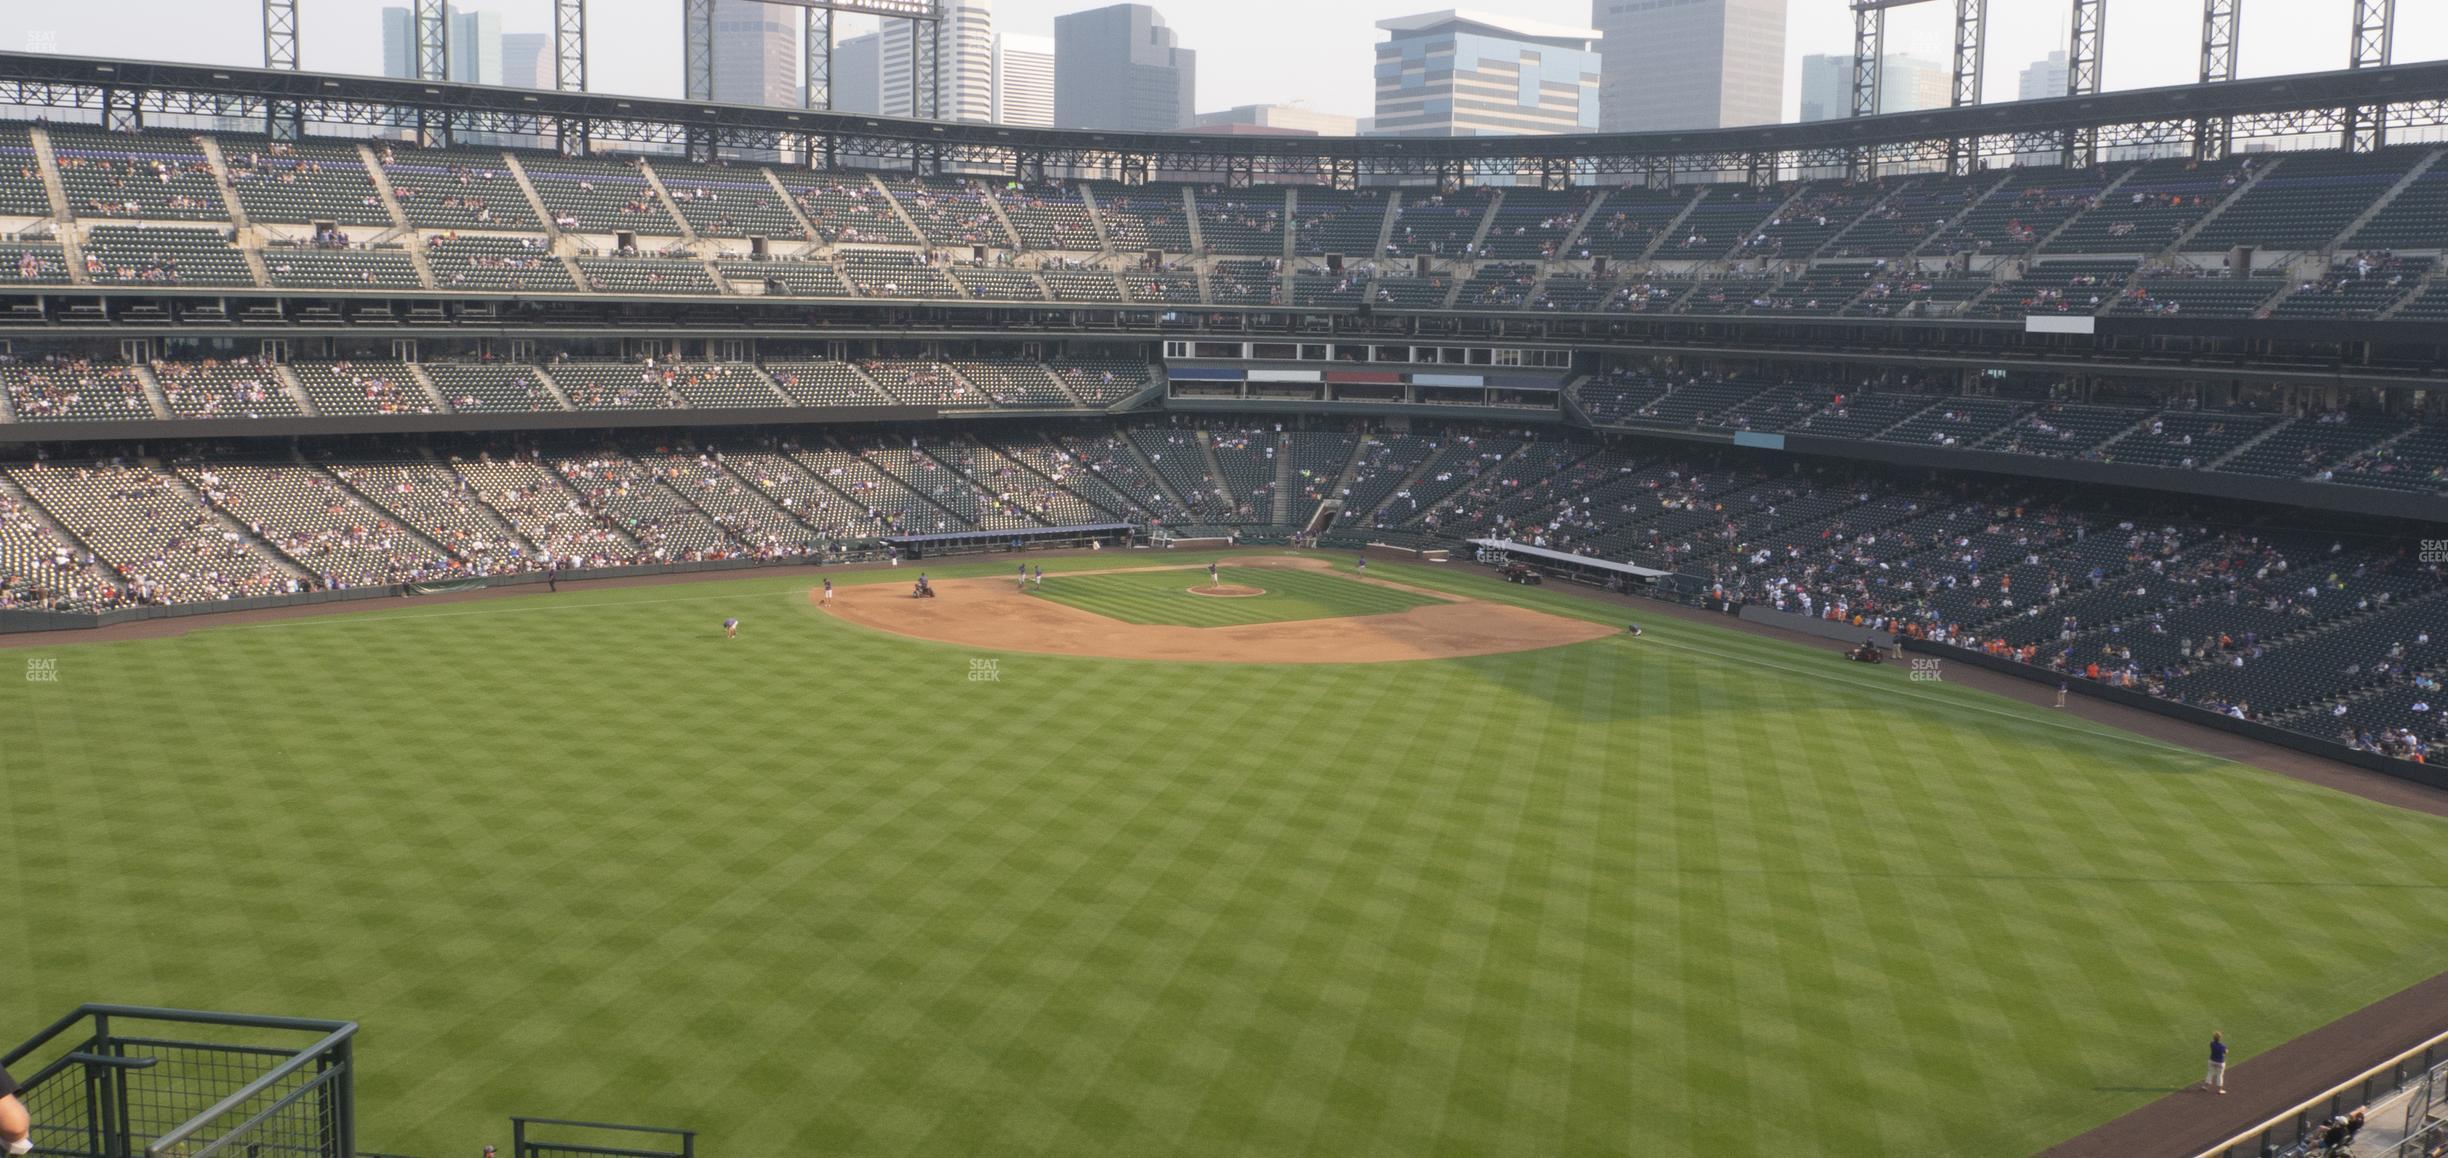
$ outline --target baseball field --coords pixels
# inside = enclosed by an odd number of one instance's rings
[[[174,637],[20,647],[0,656],[0,807],[11,934],[0,938],[0,1037],[13,1042],[86,999],[359,1019],[363,1145],[429,1157],[473,1153],[517,1113],[697,1127],[707,1155],[2025,1155],[2192,1081],[2209,1031],[2224,1029],[2242,1059],[2435,973],[2448,948],[2448,823],[1816,649],[1668,620],[1626,637],[1622,609],[1453,568],[1225,562],[1222,581],[1266,596],[1206,597],[1203,555],[1048,559],[1045,587],[1018,592],[1008,559],[930,568],[939,598],[910,599],[911,568],[838,574],[833,606],[810,596],[818,572],[423,604],[203,627]],[[959,633],[1042,629],[1081,647],[978,646]],[[1219,662],[1161,658],[1178,632],[1210,632]],[[1490,653],[1406,659],[1450,638]]]

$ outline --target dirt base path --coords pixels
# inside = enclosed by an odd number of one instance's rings
[[[934,582],[937,598],[912,598],[907,587],[891,583],[837,588],[825,610],[849,623],[894,634],[991,650],[1125,659],[1226,663],[1377,663],[1520,652],[1603,638],[1617,632],[1608,626],[1502,604],[1485,603],[1361,575],[1346,579],[1416,593],[1439,601],[1397,613],[1212,627],[1131,624],[1052,601],[1027,597],[1004,578],[951,579]],[[1234,561],[1235,569],[1331,570],[1325,559],[1263,556]],[[1069,575],[1181,570],[1189,575],[1202,567],[1118,567]]]

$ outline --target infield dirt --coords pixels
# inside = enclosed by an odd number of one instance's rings
[[[1313,664],[1394,662],[1528,651],[1601,638],[1616,632],[1604,625],[1507,605],[1475,601],[1384,580],[1346,575],[1345,580],[1412,592],[1438,601],[1389,614],[1210,627],[1132,624],[1050,601],[1028,598],[999,577],[935,581],[936,599],[914,598],[900,585],[862,585],[837,589],[827,612],[859,626],[920,639],[1000,651],[1185,662]],[[1235,561],[1236,568],[1332,570],[1322,558],[1256,558]],[[1072,575],[1175,570],[1194,571],[1195,567],[1136,567],[1067,573]]]

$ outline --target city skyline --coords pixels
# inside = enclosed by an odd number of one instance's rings
[[[1373,108],[1377,20],[1417,15],[1425,5],[1388,2],[1323,6],[1298,0],[1154,4],[1183,46],[1203,57],[1192,115],[1244,105],[1301,105],[1326,115],[1365,117]],[[13,49],[231,65],[260,64],[260,8],[251,0],[120,0],[75,8],[13,11],[0,20],[0,44]],[[680,97],[679,0],[590,0],[590,82],[599,93]],[[2188,83],[2197,65],[2199,10],[2194,0],[2129,0],[2109,24],[2104,80],[2109,91]],[[2308,0],[2285,11],[2253,10],[2245,22],[2238,71],[2247,77],[2343,68],[2347,55],[2347,12],[2344,0]],[[308,70],[383,74],[381,10],[400,0],[300,0],[301,59]],[[2016,99],[2023,70],[2064,46],[2065,4],[2058,0],[1995,0],[1990,12],[1985,97],[1990,102]],[[1847,6],[1810,0],[1791,4],[1787,20],[1780,120],[1799,119],[1802,61],[1810,55],[1850,53],[1851,35]],[[1887,51],[1944,59],[1950,35],[1948,5],[1930,4],[1890,12]],[[2401,5],[2396,16],[2396,61],[2448,59],[2448,5]],[[1079,0],[996,0],[994,32],[1050,36],[1055,15],[1099,6]],[[504,37],[544,32],[551,0],[487,0],[453,6],[455,12],[495,12]],[[1507,17],[1586,26],[1607,0],[1508,0]],[[846,16],[836,22],[841,40],[872,30],[875,22]]]

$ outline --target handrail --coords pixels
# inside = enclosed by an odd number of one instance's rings
[[[346,1042],[358,1031],[356,1022],[339,1022],[337,1028],[312,1044],[302,1048],[290,1059],[266,1072],[192,1118],[186,1123],[155,1141],[154,1149],[185,1141],[209,1123],[257,1096],[280,1080],[311,1063],[320,1061],[324,1053]],[[242,1017],[225,1024],[253,1024]]]
[[[2404,1062],[2448,1042],[2448,1030],[2444,1030],[2428,1039],[2257,1124],[2251,1128],[2199,1153],[2195,1158],[2222,1158],[2236,1146],[2243,1145],[2298,1116],[2308,1109]]]

